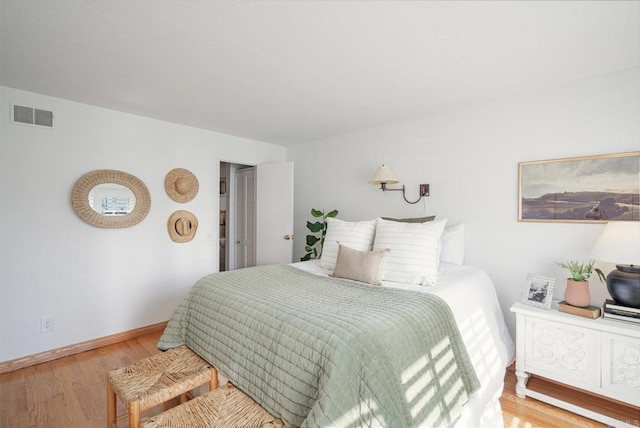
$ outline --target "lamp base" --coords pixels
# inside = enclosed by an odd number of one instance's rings
[[[609,273],[607,277],[607,288],[614,301],[619,304],[635,308],[640,308],[640,266],[634,265],[616,265],[617,269]]]

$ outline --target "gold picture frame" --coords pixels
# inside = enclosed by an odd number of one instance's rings
[[[518,222],[554,222],[599,223],[610,221],[640,221],[640,151],[632,152],[537,161],[519,163]]]

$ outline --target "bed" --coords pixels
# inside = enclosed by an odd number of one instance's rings
[[[175,312],[158,344],[161,350],[185,344],[218,368],[221,374],[290,426],[379,426],[398,427],[421,426],[503,426],[499,402],[506,366],[513,360],[514,346],[505,325],[492,282],[482,269],[462,264],[460,228],[445,228],[446,222],[408,223],[377,219],[366,222],[341,222],[334,220],[329,224],[322,259],[285,265],[262,266],[209,275],[198,281]]]

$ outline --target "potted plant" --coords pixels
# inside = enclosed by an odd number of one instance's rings
[[[307,221],[307,227],[312,233],[307,235],[305,248],[306,254],[301,259],[301,261],[316,259],[320,256],[327,229],[327,223],[326,219],[336,217],[338,213],[338,210],[333,210],[325,215],[324,211],[313,209],[311,209],[311,215],[315,218],[320,218],[320,221],[313,222]],[[319,244],[319,252],[316,244]]]
[[[596,272],[601,282],[605,282],[605,277],[603,273],[600,269],[594,267],[594,261],[589,261],[581,263],[577,261],[559,262],[555,263],[570,271],[571,277],[567,279],[567,284],[564,297],[565,301],[572,306],[583,307],[589,306],[591,301],[588,278],[595,272]]]

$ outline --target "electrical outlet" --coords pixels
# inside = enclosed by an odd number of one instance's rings
[[[50,332],[54,330],[54,320],[53,316],[48,318],[41,318],[41,333],[43,333]]]
[[[429,188],[429,184],[420,184],[420,197],[427,196],[429,196],[430,191]]]

